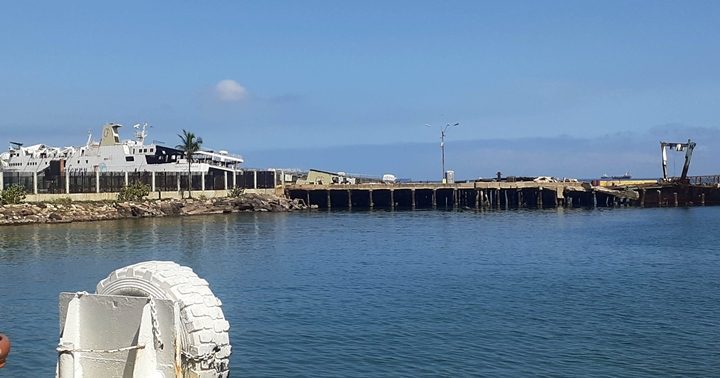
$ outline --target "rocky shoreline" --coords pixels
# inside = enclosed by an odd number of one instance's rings
[[[42,223],[63,223],[134,218],[179,216],[247,212],[285,212],[308,209],[300,200],[290,200],[284,197],[264,194],[244,194],[234,198],[192,199],[177,199],[131,202],[80,202],[60,201],[16,204],[0,206],[0,225],[12,225]]]

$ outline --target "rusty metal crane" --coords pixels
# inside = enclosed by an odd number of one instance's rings
[[[687,143],[660,142],[662,158],[663,181],[669,181],[667,170],[667,150],[674,150],[680,152],[685,150],[685,158],[683,167],[680,178],[677,180],[682,182],[686,180],[692,154],[696,143],[688,139]]]

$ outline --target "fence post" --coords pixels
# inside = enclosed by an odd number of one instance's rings
[[[66,194],[70,194],[70,173],[69,169],[66,169],[65,182],[65,184]]]
[[[33,171],[33,194],[37,195],[38,193],[37,173],[37,171],[36,170],[34,173]]]
[[[156,178],[154,170],[152,173],[151,171],[151,191],[154,192],[156,191]]]
[[[201,172],[201,190],[204,191],[205,191],[205,174]]]
[[[228,173],[226,170],[224,173],[224,188],[227,192],[228,188]]]
[[[235,170],[233,170],[233,188],[237,187],[237,171]]]
[[[95,171],[96,185],[96,193],[100,193],[100,174],[99,170],[97,170]]]
[[[4,172],[0,172],[0,191],[4,190]]]
[[[254,172],[254,182],[253,189],[257,189],[257,170],[252,171]]]

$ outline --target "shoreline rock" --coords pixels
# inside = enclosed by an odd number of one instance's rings
[[[0,225],[12,225],[46,223],[63,223],[150,217],[164,217],[234,213],[245,212],[288,212],[308,209],[300,200],[292,200],[274,195],[249,193],[234,198],[192,199],[149,200],[134,202],[49,202],[25,203],[14,205],[0,205]]]

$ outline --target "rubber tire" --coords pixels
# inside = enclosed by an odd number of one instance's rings
[[[227,377],[229,372],[229,358],[232,350],[229,341],[229,324],[225,319],[221,307],[221,302],[212,292],[207,281],[199,277],[189,268],[170,261],[146,261],[115,270],[106,278],[97,284],[96,294],[113,295],[138,296],[173,300],[179,303],[181,328],[182,335],[179,335],[182,351],[193,356],[198,356],[215,352],[214,364],[203,363],[186,365],[197,377]]]

